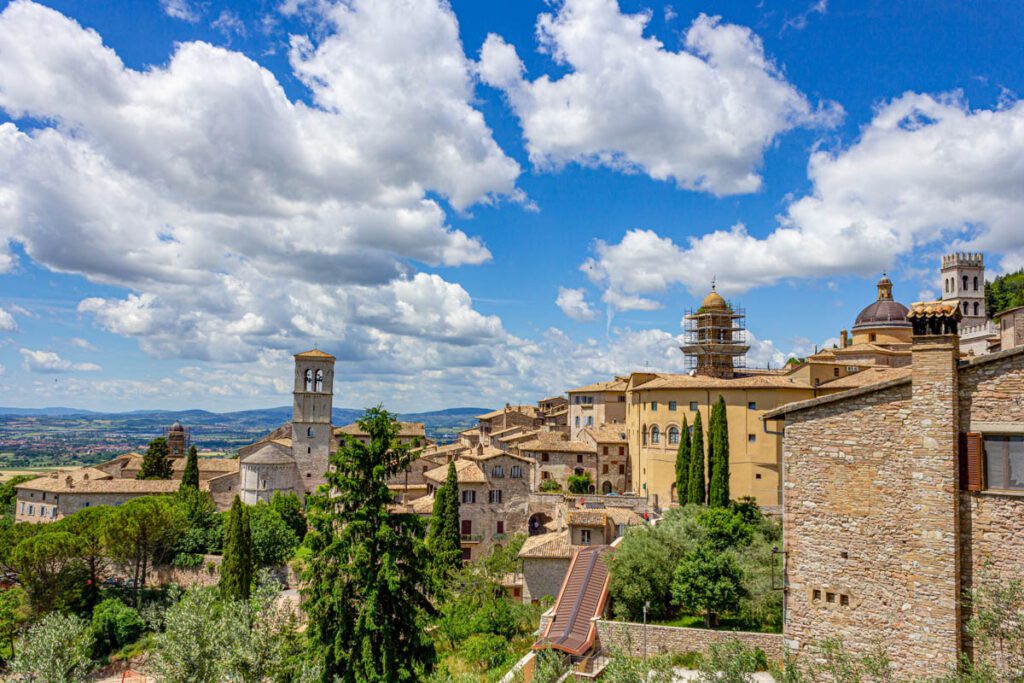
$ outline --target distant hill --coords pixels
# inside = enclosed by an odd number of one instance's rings
[[[36,415],[43,416],[93,415],[99,414],[95,412],[83,409],[60,407],[32,408],[0,407],[0,415],[23,416],[32,416]]]

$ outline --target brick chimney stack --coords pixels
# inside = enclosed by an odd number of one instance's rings
[[[914,532],[914,545],[909,555],[915,561],[909,566],[907,580],[916,598],[906,616],[918,633],[927,633],[934,646],[934,671],[956,666],[956,655],[960,650],[960,571],[958,464],[959,404],[958,391],[959,338],[956,330],[962,313],[956,303],[936,302],[919,302],[912,305],[907,318],[913,325],[912,352],[912,394],[910,418],[907,427],[912,437],[912,450],[907,455],[908,475],[914,486],[907,493],[907,507],[903,522]]]

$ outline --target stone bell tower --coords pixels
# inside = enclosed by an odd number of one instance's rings
[[[308,493],[324,482],[332,439],[333,376],[335,357],[322,351],[314,349],[294,356],[295,362],[292,431],[292,452],[304,489]]]
[[[985,280],[984,257],[983,253],[956,253],[943,256],[941,265],[942,285],[942,301],[956,304],[962,317],[961,327],[968,328],[982,325],[987,321],[985,295]]]

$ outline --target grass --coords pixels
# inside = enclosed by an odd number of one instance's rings
[[[765,632],[769,633],[780,632],[776,629],[767,628],[757,625],[753,625],[739,618],[720,616],[718,626],[712,627],[712,630]],[[649,622],[654,625],[690,628],[706,628],[703,617],[695,615],[681,615],[671,619]]]

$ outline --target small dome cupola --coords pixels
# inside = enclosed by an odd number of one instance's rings
[[[912,324],[907,320],[908,308],[893,299],[893,283],[884,273],[882,278],[877,282],[877,300],[863,309],[857,317],[852,330],[856,331],[871,328],[910,328]]]

